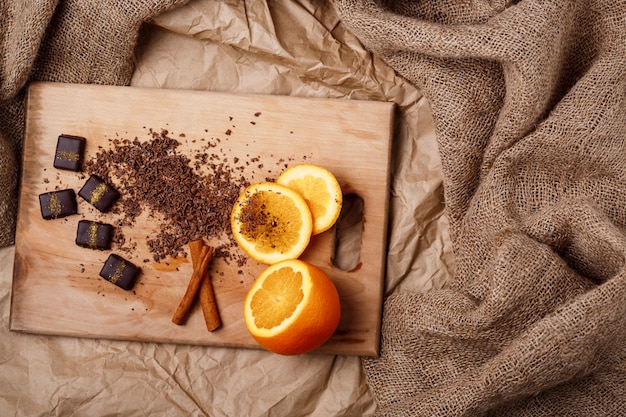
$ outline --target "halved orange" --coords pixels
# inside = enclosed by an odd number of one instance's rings
[[[313,235],[321,233],[331,228],[335,223],[340,214],[343,197],[342,191],[339,183],[333,173],[326,168],[313,164],[298,164],[287,168],[282,172],[276,180],[277,183],[288,187],[296,191],[303,196],[309,207],[313,218]]]
[[[246,297],[244,305],[244,315],[246,326],[255,340],[267,350],[284,355],[293,355],[309,352],[321,346],[334,334],[340,319],[340,299],[334,283],[326,273],[314,265],[302,260],[291,259],[270,266],[260,274],[253,284]]]
[[[231,212],[231,227],[234,238],[238,244],[250,257],[259,262],[267,264],[272,264],[283,260],[298,258],[309,244],[312,232],[312,216],[307,204],[303,198],[295,191],[282,185],[271,182],[261,182],[250,185],[242,192],[236,201]]]

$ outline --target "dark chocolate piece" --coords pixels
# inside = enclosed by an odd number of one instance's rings
[[[80,171],[82,168],[82,164],[86,139],[82,137],[69,135],[60,135],[58,139],[53,166],[60,169],[76,171]]]
[[[141,269],[130,262],[115,254],[111,254],[108,258],[100,272],[100,276],[125,290],[130,290],[133,286],[141,270]]]
[[[120,193],[111,186],[105,183],[103,179],[96,175],[91,175],[85,184],[81,189],[78,194],[101,212],[107,212],[115,202],[120,198]]]
[[[55,191],[44,193],[39,195],[40,207],[43,218],[47,220],[65,217],[77,213],[77,205],[75,193],[73,189],[67,189],[63,190]]]
[[[86,220],[80,220],[78,224],[76,239],[76,244],[83,247],[93,249],[107,250],[110,249],[113,232],[113,226],[109,224]]]

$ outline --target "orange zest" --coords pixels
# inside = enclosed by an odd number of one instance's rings
[[[340,319],[340,298],[333,282],[323,270],[303,260],[291,259],[270,266],[260,274],[253,284],[246,297],[244,305],[244,315],[246,326],[255,340],[267,350],[284,355],[293,355],[309,352],[321,346],[334,334]]]
[[[235,240],[238,244],[250,257],[259,262],[267,264],[273,264],[282,260],[299,258],[309,244],[312,233],[312,216],[307,204],[301,195],[289,188],[282,185],[270,182],[262,182],[251,185],[244,190],[236,201],[231,213],[231,229]]]
[[[339,216],[343,200],[342,190],[339,183],[333,173],[323,167],[313,164],[298,164],[285,169],[276,180],[277,183],[288,187],[296,191],[304,198],[308,205],[313,218],[313,235],[321,233],[331,228],[335,223]]]

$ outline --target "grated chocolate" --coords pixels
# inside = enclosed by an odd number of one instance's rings
[[[243,176],[241,167],[227,163],[223,156],[206,152],[213,144],[207,144],[205,148],[197,150],[191,159],[179,151],[180,142],[170,136],[166,129],[159,132],[149,130],[149,140],[111,138],[111,149],[100,148],[93,158],[85,163],[85,170],[115,184],[122,196],[117,206],[117,211],[121,216],[119,227],[132,226],[138,216],[146,210],[159,226],[156,236],[147,236],[147,244],[154,260],[158,262],[168,257],[186,256],[185,245],[192,240],[202,238],[223,240],[226,235],[228,241],[215,249],[214,256],[233,260],[231,249],[235,244],[230,233],[230,211],[239,194],[250,182]],[[246,261],[235,259],[239,265]],[[123,240],[123,234],[117,238]]]

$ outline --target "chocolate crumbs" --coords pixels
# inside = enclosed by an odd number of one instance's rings
[[[90,160],[85,163],[85,172],[97,175],[115,184],[122,195],[117,211],[122,215],[120,227],[131,226],[145,209],[158,225],[157,236],[147,236],[147,245],[156,262],[168,257],[185,256],[185,245],[191,240],[199,238],[222,238],[227,235],[230,227],[229,218],[232,206],[240,193],[249,183],[241,174],[241,170],[229,165],[218,155],[206,152],[212,144],[192,155],[193,160],[179,151],[180,142],[171,137],[166,130],[159,132],[150,131],[150,140],[111,139],[111,149],[102,149]],[[230,249],[235,243],[231,240],[215,250],[215,256],[232,259]],[[206,175],[200,168],[200,164],[208,169]],[[124,238],[121,233],[117,238],[122,242]]]

